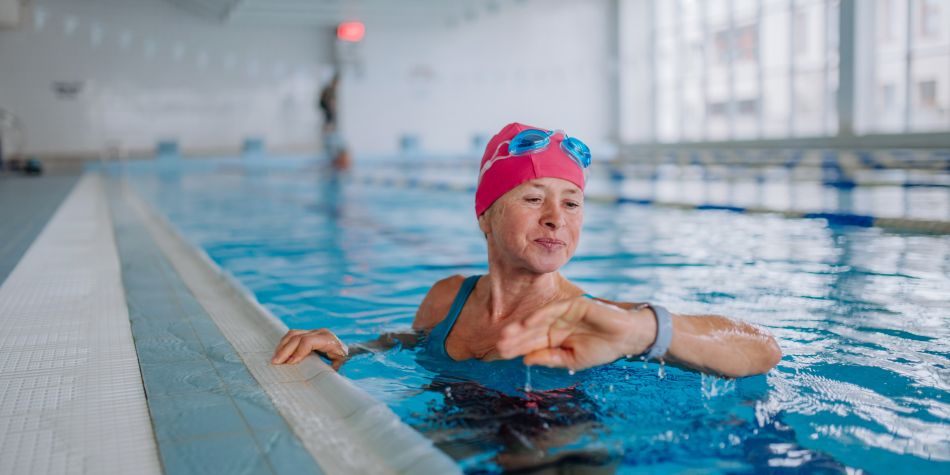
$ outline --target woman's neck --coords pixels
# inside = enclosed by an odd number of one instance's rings
[[[490,321],[494,323],[514,317],[520,318],[536,310],[553,301],[568,297],[570,293],[570,286],[558,271],[542,274],[534,274],[526,272],[508,272],[498,269],[492,269],[490,265],[489,273],[481,279],[484,283],[484,287],[480,286],[482,292],[487,292],[487,296],[481,297],[486,300]]]

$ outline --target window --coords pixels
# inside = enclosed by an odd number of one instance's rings
[[[854,2],[858,13],[872,16],[878,20],[871,26],[877,30],[866,35],[866,25],[856,20],[855,131],[860,134],[934,132],[950,130],[950,24],[947,17],[950,0],[879,0],[874,2]]]
[[[920,0],[918,4],[919,22],[919,31],[920,37],[929,39],[939,37],[941,30],[942,23],[941,14],[941,9],[942,5],[940,0]]]
[[[809,17],[805,11],[797,11],[794,16],[794,38],[795,52],[796,56],[803,56],[807,54],[809,49]]]
[[[937,96],[937,84],[935,80],[918,81],[919,104],[922,108],[935,109],[938,107]]]
[[[746,99],[738,101],[738,106],[737,108],[740,115],[752,116],[756,114],[758,110],[758,99]]]
[[[710,116],[714,116],[725,117],[727,114],[727,103],[723,102],[713,102],[709,103],[707,109]]]
[[[653,138],[661,143],[687,139],[705,141],[749,140],[798,136],[822,136],[837,130],[835,103],[837,80],[837,56],[827,53],[828,46],[837,44],[837,25],[829,26],[838,17],[830,13],[838,8],[837,0],[757,1],[705,1],[692,3],[679,0],[652,0],[656,21],[651,26],[655,61],[652,68],[654,79],[646,96],[654,98],[656,108],[651,119],[657,128]]]
[[[757,34],[757,29],[756,25],[748,25],[735,30],[736,44],[735,58],[740,61],[751,62],[756,60],[758,47]]]
[[[629,97],[644,98],[652,107],[622,107],[629,124],[650,124],[625,133],[644,141],[723,141],[837,136],[841,124],[857,135],[950,131],[950,0],[852,0],[849,5],[840,0],[652,0],[640,2],[618,2],[629,7],[620,33],[628,54],[647,57],[636,71],[649,71],[647,79],[631,71],[629,84],[622,78]],[[852,41],[839,42],[839,23],[855,34]],[[842,5],[848,5],[853,17],[841,18]],[[852,70],[840,75],[839,59]],[[847,104],[851,110],[838,111],[841,104]]]
[[[895,86],[892,84],[885,84],[881,86],[881,107],[884,109],[893,109],[895,106]]]
[[[893,42],[897,40],[897,25],[895,24],[898,20],[897,10],[895,3],[898,0],[878,0],[878,39],[885,43]]]
[[[715,35],[715,48],[717,61],[723,65],[727,65],[730,61],[751,62],[756,61],[758,53],[758,30],[757,25],[746,25],[746,26],[718,31]]]

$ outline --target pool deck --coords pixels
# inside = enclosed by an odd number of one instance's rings
[[[89,173],[81,177],[2,178],[0,197],[31,196],[0,220],[3,237],[0,295],[0,473],[458,473],[455,463],[388,409],[313,356],[297,366],[270,366],[269,357],[286,327],[254,301],[253,297],[195,248],[184,241],[168,223],[121,183]]]

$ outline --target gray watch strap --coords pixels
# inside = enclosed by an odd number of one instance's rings
[[[667,352],[671,343],[673,331],[672,318],[668,310],[664,307],[657,305],[646,303],[638,308],[650,308],[654,314],[657,326],[657,331],[654,343],[651,345],[643,355],[643,358],[650,360],[662,358]]]

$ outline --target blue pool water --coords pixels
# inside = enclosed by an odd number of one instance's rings
[[[432,440],[471,474],[535,467],[587,469],[589,473],[736,472],[815,473],[947,473],[950,468],[950,236],[895,233],[873,228],[830,226],[823,220],[793,220],[776,216],[589,203],[578,255],[562,271],[591,294],[617,300],[660,302],[680,313],[719,313],[744,319],[770,329],[786,354],[778,367],[765,376],[725,380],[657,365],[623,362],[571,375],[509,363],[474,367],[434,363],[418,350],[400,348],[354,357],[340,371]],[[181,164],[140,164],[125,170],[134,187],[215,261],[253,291],[260,302],[293,328],[331,328],[347,343],[371,340],[383,332],[407,330],[419,303],[432,283],[448,275],[486,272],[484,241],[475,224],[470,193],[372,186],[352,180],[331,181],[306,161],[243,164],[238,160],[223,159]]]

